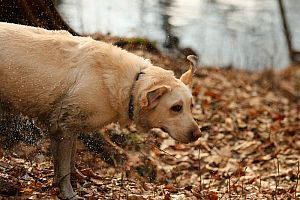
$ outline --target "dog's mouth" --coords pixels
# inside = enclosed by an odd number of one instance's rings
[[[159,128],[164,132],[166,133],[174,139],[179,142],[184,143],[189,143],[193,140],[187,139],[181,139],[176,136],[177,135],[171,134],[171,133],[168,128],[164,127]]]

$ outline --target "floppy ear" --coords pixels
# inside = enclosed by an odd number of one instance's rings
[[[171,90],[171,88],[167,86],[160,86],[153,88],[142,95],[141,103],[141,107],[145,107],[152,108],[156,106],[160,97],[164,95],[166,93]]]
[[[191,87],[192,85],[192,78],[194,73],[196,69],[197,60],[198,58],[194,55],[190,55],[188,56],[187,57],[187,58],[190,62],[190,66],[188,71],[183,74],[182,75],[180,78],[181,81],[185,84]]]

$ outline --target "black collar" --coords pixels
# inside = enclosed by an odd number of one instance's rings
[[[136,82],[136,80],[137,82],[141,74],[144,74],[144,72],[140,72],[136,74],[135,80],[130,90],[130,96],[128,110],[128,116],[130,120],[133,120],[134,112],[134,97],[132,93]]]

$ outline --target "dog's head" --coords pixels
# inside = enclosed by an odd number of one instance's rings
[[[187,143],[195,141],[201,136],[201,132],[198,127],[198,126],[192,115],[193,102],[193,98],[191,93],[192,77],[194,71],[194,67],[192,64],[189,70],[182,75],[180,79],[175,79],[173,72],[159,68],[153,67],[146,69],[145,74],[146,78],[144,80],[145,89],[140,90],[139,99],[139,108],[136,120],[138,120],[137,124],[147,129],[154,128],[159,128],[168,133],[171,137],[180,142]],[[143,82],[139,85],[142,86]]]

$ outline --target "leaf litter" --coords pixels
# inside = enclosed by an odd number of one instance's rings
[[[87,178],[74,183],[77,193],[87,199],[127,199],[131,200],[150,199],[160,199],[164,200],[175,199],[293,199],[300,198],[299,168],[300,152],[300,70],[299,66],[291,66],[280,71],[267,70],[260,72],[251,72],[231,68],[201,67],[196,73],[192,90],[196,104],[193,109],[194,116],[205,135],[193,144],[179,144],[162,131],[155,129],[149,133],[139,133],[134,126],[122,129],[116,125],[110,125],[99,131],[103,133],[113,129],[114,135],[108,135],[112,142],[118,135],[118,141],[114,144],[124,152],[126,159],[120,164],[116,161],[114,166],[110,163],[105,162],[98,153],[89,150],[82,142],[78,141],[77,167]],[[0,187],[0,199],[57,199],[58,190],[52,186],[53,169],[49,147],[49,139],[45,136],[29,144],[23,141],[14,144],[7,148],[0,148],[0,183],[6,183]],[[122,47],[151,60],[155,65],[174,70],[176,75],[182,73],[188,65],[184,57],[171,57],[158,51],[149,51],[140,44],[136,45],[126,42]],[[101,39],[114,43],[119,39],[102,37]],[[0,137],[2,142],[7,140],[6,136],[1,132]]]

